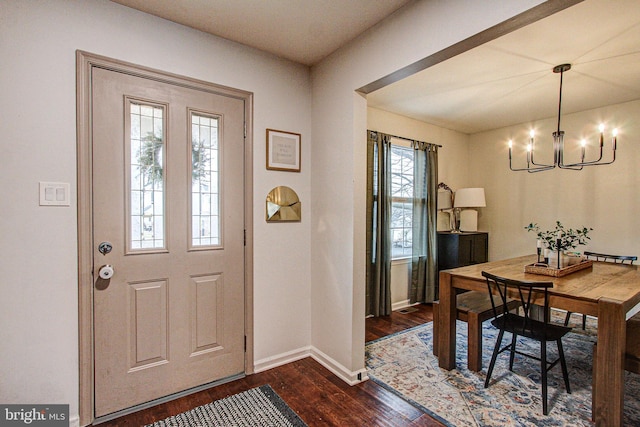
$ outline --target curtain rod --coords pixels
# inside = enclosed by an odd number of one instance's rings
[[[387,134],[382,132],[370,130],[370,132],[374,132],[379,133],[390,136],[391,137],[400,139],[413,142],[415,141],[416,142],[428,144],[436,146],[440,148],[442,148],[442,145],[431,143],[423,141],[419,141],[417,140],[399,136],[390,134]]]

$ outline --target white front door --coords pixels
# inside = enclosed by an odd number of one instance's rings
[[[245,368],[244,311],[244,101],[237,98],[95,67],[92,72],[92,107],[93,217],[95,413],[98,417],[207,383],[243,373]],[[113,276],[104,280],[99,277],[101,267],[109,265],[113,270]]]

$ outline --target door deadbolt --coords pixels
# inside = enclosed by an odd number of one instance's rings
[[[109,242],[103,242],[98,245],[98,250],[101,254],[105,255],[111,252],[112,248],[112,244]]]

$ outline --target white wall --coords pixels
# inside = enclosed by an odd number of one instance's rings
[[[468,186],[469,176],[469,135],[444,128],[372,107],[367,107],[367,128],[389,134],[422,141],[438,144],[442,146],[438,151],[438,182],[444,182],[454,190]],[[395,261],[392,265],[391,273],[392,277],[391,292],[392,304],[394,309],[402,308],[408,299],[409,263]],[[448,213],[438,213],[438,223],[449,224]],[[440,229],[450,229],[444,226]]]
[[[366,165],[366,100],[354,91],[363,86],[505,20],[540,3],[536,0],[507,2],[496,0],[480,2],[459,0],[455,1],[418,1],[401,10],[312,69],[312,107],[314,143],[312,147],[312,202],[314,214],[312,218],[312,343],[320,357],[334,361],[345,368],[345,375],[355,381],[364,364],[364,329]]]
[[[254,240],[255,362],[259,363],[281,354],[307,349],[311,341],[310,328],[311,109],[310,76],[308,68],[103,0],[2,0],[0,19],[0,185],[3,200],[0,204],[0,325],[0,403],[70,403],[72,417],[78,414],[78,347],[77,268],[75,51],[79,49],[138,64],[253,92],[254,96]],[[302,173],[265,171],[265,128],[275,128],[302,134]],[[264,201],[269,189],[285,184],[296,190],[302,202],[303,221],[293,224],[265,224]],[[73,195],[70,207],[38,207],[38,181],[70,182]]]
[[[542,150],[535,155],[538,162],[551,161],[552,133],[557,127],[557,118],[500,129],[470,136],[470,151],[471,163],[470,186],[485,187],[487,206],[479,220],[479,227],[490,234],[490,260],[496,260],[535,252],[535,234],[524,231],[524,226],[533,222],[546,229],[553,228],[556,220],[572,228],[585,226],[593,228],[590,243],[577,249],[627,255],[640,255],[640,222],[637,217],[640,210],[640,147],[636,141],[640,131],[640,100],[569,115],[563,115],[562,122],[567,150],[566,162],[579,161],[579,138],[591,136],[591,143],[596,144],[597,125],[603,121],[611,131],[614,126],[619,128],[617,159],[612,165],[588,167],[581,171],[561,170],[557,169],[533,174],[509,171],[507,140],[514,138],[513,158],[522,168],[524,156],[524,142],[531,126],[536,130],[536,148]],[[610,159],[610,143],[607,139],[605,157]],[[514,146],[519,139],[520,146]],[[541,152],[546,147],[548,152]]]

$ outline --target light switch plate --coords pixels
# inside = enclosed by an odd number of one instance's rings
[[[40,206],[70,206],[70,183],[46,182],[40,182],[39,184],[40,192],[39,190],[40,198]]]

